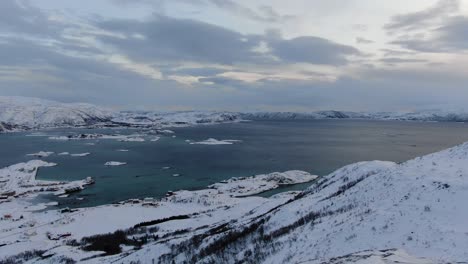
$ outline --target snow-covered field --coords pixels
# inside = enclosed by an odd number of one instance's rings
[[[9,198],[0,204],[1,215],[0,254],[3,258],[14,255],[18,260],[22,251],[38,250],[27,255],[38,262],[53,263],[64,259],[94,263],[128,263],[132,262],[149,263],[193,262],[204,263],[434,263],[465,263],[468,258],[468,224],[468,206],[468,142],[456,147],[399,164],[382,161],[361,162],[349,165],[318,179],[305,191],[281,193],[270,198],[244,196],[275,188],[279,185],[314,180],[315,176],[299,171],[293,171],[233,179],[212,185],[205,190],[169,192],[166,198],[158,200],[152,198],[125,201],[117,204],[66,211],[51,210],[37,211],[47,205],[32,206],[29,194]],[[1,190],[19,190],[23,193],[30,188],[39,188],[33,177],[38,166],[54,165],[38,161],[32,161],[0,170],[1,180],[6,187]]]

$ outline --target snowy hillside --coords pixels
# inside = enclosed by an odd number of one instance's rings
[[[10,124],[2,122],[0,122],[0,133],[3,132],[10,132],[23,130],[27,129],[26,127],[15,125]]]
[[[155,126],[166,127],[181,126],[203,124],[211,124],[231,122],[235,122],[241,120],[238,114],[226,112],[205,112],[197,111],[175,112],[148,112],[128,111],[124,111],[115,115],[112,121],[116,123],[138,126]]]
[[[196,111],[180,112],[147,112],[131,111],[113,112],[107,109],[90,104],[80,103],[61,103],[53,101],[35,98],[21,97],[12,97],[0,96],[0,132],[53,127],[70,126],[77,126],[92,125],[105,122],[109,126],[117,126],[155,128],[204,124],[212,124],[241,121],[238,114],[225,112],[200,112]]]
[[[284,119],[358,119],[381,120],[391,120],[414,121],[427,121],[450,122],[464,122],[468,121],[468,112],[462,111],[427,111],[405,112],[367,112],[369,113],[361,112],[335,111],[321,111],[305,113],[287,112],[262,112],[240,113],[240,117],[250,120],[269,119],[281,120]]]
[[[416,121],[427,121],[450,122],[468,122],[468,112],[462,111],[443,111],[441,110],[437,111],[431,110],[433,111],[408,112],[384,113],[386,112],[371,114],[369,114],[370,118],[374,119],[385,120],[393,120]]]
[[[427,263],[465,263],[468,258],[468,226],[465,221],[468,217],[468,142],[456,147],[399,164],[381,161],[360,162],[346,166],[315,181],[306,191],[281,193],[270,198],[252,197],[238,197],[275,188],[281,184],[313,180],[314,176],[297,171],[228,180],[198,191],[186,191],[170,192],[165,199],[132,200],[113,205],[81,209],[71,212],[50,211],[34,212],[24,199],[10,197],[0,204],[0,213],[11,216],[2,220],[0,257],[26,258],[21,252],[29,249],[28,257],[43,263],[75,260],[91,263],[194,263]],[[23,163],[3,170],[5,178],[12,172],[23,173]]]
[[[400,259],[401,263],[440,263],[457,262],[464,263],[468,258],[468,227],[466,223],[468,208],[465,202],[468,198],[468,143],[457,147],[400,164],[377,161],[356,163],[345,167],[319,180],[303,193],[297,195],[283,204],[255,217],[248,214],[227,223],[218,223],[202,234],[193,229],[182,237],[174,236],[164,244],[170,244],[171,254],[162,255],[159,243],[151,243],[140,250],[126,257],[124,261],[154,258],[164,262],[173,259],[190,262],[257,263],[377,263],[364,261],[366,254],[375,259],[396,260]],[[372,251],[372,253],[358,254],[364,251]],[[265,209],[265,205],[258,204],[259,208]]]
[[[5,130],[5,131],[14,130],[7,127],[37,128],[48,127],[86,125],[98,122],[109,120],[112,115],[110,111],[90,104],[78,103],[67,104],[63,103],[35,98],[21,97],[10,97],[0,96],[0,122],[5,125],[0,125],[0,131]]]
[[[128,111],[117,113],[113,119],[114,122],[118,123],[143,126],[156,125],[161,125],[166,127],[175,126],[224,123],[229,122],[235,122],[245,120],[266,120],[271,119],[275,120],[304,119],[316,120],[327,119],[357,119],[380,120],[422,121],[455,122],[464,122],[468,121],[468,112],[460,111],[427,111],[405,112],[361,112],[339,111],[330,110],[326,111],[306,112],[302,113],[298,112],[211,112],[196,111],[176,112],[146,112]]]
[[[245,119],[253,120],[260,119],[274,119],[278,120],[285,119],[339,119],[362,118],[369,118],[369,116],[365,114],[352,112],[334,111],[318,111],[316,112],[303,113],[293,112],[260,112],[240,113],[240,116]]]

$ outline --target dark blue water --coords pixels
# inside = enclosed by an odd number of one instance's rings
[[[55,180],[76,180],[91,176],[96,179],[96,184],[80,193],[58,201],[64,206],[91,206],[109,203],[131,198],[139,198],[148,196],[161,197],[169,190],[188,189],[198,189],[227,178],[294,169],[298,169],[321,175],[327,174],[340,167],[354,162],[366,160],[389,160],[398,162],[453,146],[468,140],[468,125],[461,123],[436,123],[380,121],[332,120],[301,120],[283,121],[260,121],[210,126],[201,126],[175,129],[177,137],[162,137],[158,142],[119,142],[115,140],[86,140],[64,141],[51,140],[46,137],[37,137],[25,136],[29,133],[6,134],[0,135],[0,167],[32,159],[24,155],[42,150],[46,151],[78,153],[91,152],[88,157],[76,157],[52,155],[44,160],[59,163],[56,167],[42,168],[38,174],[39,179]],[[134,130],[50,130],[41,132],[48,135],[61,135],[80,132],[93,133],[97,132],[129,134],[139,132]],[[190,145],[185,140],[204,140],[211,137],[218,139],[236,139],[243,142],[233,145]],[[117,161],[128,162],[127,166],[111,167],[103,166],[106,161]],[[128,149],[130,152],[118,152],[117,149]],[[292,188],[304,188],[303,184]],[[96,144],[92,146],[85,144],[91,142]],[[162,167],[172,167],[168,171]],[[174,178],[172,174],[181,174]],[[84,200],[76,200],[81,196]]]

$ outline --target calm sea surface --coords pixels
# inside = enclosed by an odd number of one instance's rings
[[[230,124],[181,128],[174,128],[176,137],[164,136],[157,142],[119,142],[111,139],[60,141],[48,139],[48,136],[64,135],[76,133],[110,133],[129,134],[138,133],[138,130],[126,130],[68,129],[39,131],[47,136],[30,136],[38,132],[4,134],[0,135],[0,167],[33,159],[25,154],[41,151],[80,153],[91,152],[90,156],[78,157],[52,155],[44,160],[60,164],[55,167],[40,169],[38,178],[44,180],[76,180],[91,176],[96,179],[96,184],[68,198],[59,198],[48,195],[44,199],[55,199],[63,206],[77,207],[92,206],[114,202],[130,198],[161,197],[169,190],[198,189],[227,178],[295,169],[303,170],[320,175],[325,175],[343,166],[354,162],[368,160],[388,160],[398,162],[453,146],[468,140],[468,124],[460,123],[437,123],[381,121],[331,120],[313,120],[273,121],[269,120]],[[208,138],[243,140],[233,145],[191,145],[184,140],[204,140]],[[109,167],[103,166],[106,161],[115,161],[128,162],[127,166]],[[306,184],[282,189],[280,191],[304,188]],[[128,149],[128,152],[119,152],[118,149]]]

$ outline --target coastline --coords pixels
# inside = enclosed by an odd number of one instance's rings
[[[382,183],[410,188],[418,200],[429,193],[417,183],[423,179],[418,176],[409,182],[402,177],[399,171],[425,176],[430,183],[444,177],[425,172],[443,172],[448,175],[457,170],[460,177],[468,176],[468,169],[463,163],[468,157],[468,142],[453,148],[410,160],[401,164],[377,161],[351,164],[317,180],[306,191],[281,193],[270,198],[254,196],[238,198],[238,192],[246,193],[245,186],[250,186],[253,190],[264,185],[261,180],[259,185],[251,182],[256,177],[249,177],[226,182],[197,191],[181,191],[169,193],[167,197],[159,200],[149,198],[141,200],[130,200],[115,204],[74,210],[62,213],[58,211],[36,212],[17,211],[18,216],[11,216],[16,220],[9,223],[7,232],[3,227],[0,255],[4,256],[18,254],[25,248],[34,249],[43,249],[54,258],[69,258],[74,260],[105,261],[125,261],[145,259],[140,248],[152,251],[163,262],[165,254],[169,253],[168,246],[184,237],[187,241],[199,235],[208,239],[212,229],[228,224],[228,228],[223,236],[235,230],[241,231],[249,226],[239,223],[259,223],[267,229],[277,229],[283,226],[291,226],[291,233],[287,232],[280,237],[287,237],[293,234],[296,216],[291,218],[283,214],[289,212],[300,215],[317,210],[320,204],[325,203],[339,209],[343,206],[348,207],[336,216],[326,214],[322,217],[334,219],[340,215],[355,212],[364,212],[373,202],[387,204],[386,200],[397,201],[401,198],[395,191],[395,187],[386,188],[389,196],[380,202],[374,198],[382,195],[379,189]],[[128,235],[140,241],[154,241],[143,243],[139,246],[124,246],[126,242],[119,246],[121,252],[114,254],[84,250],[90,237],[122,230],[129,232],[135,228],[139,231]],[[452,182],[446,184],[441,182],[433,186],[437,192],[444,193],[447,188],[454,188],[455,194],[464,195],[457,191],[464,188],[464,182],[449,180],[455,176],[445,179]],[[425,255],[429,252],[416,245],[402,248],[419,257],[432,257],[440,251]],[[368,213],[370,222],[375,221],[373,211],[380,211],[379,207],[375,207]],[[338,256],[343,252],[336,249],[322,256]],[[389,237],[387,243],[399,243],[400,238]],[[22,230],[18,226],[31,225],[30,217],[35,219],[35,224]],[[353,250],[368,245],[359,243],[347,250]],[[426,209],[422,203],[422,211],[432,215],[433,209]],[[438,214],[431,223],[441,217],[446,221],[450,219]],[[12,206],[5,207],[0,204],[2,214]],[[154,236],[165,237],[166,242],[162,243]],[[258,231],[251,230],[251,234],[254,238],[259,235]],[[405,207],[401,207],[405,214],[413,214]],[[467,252],[450,250],[461,256]],[[345,190],[338,182],[347,182]],[[50,236],[59,237],[56,241],[46,237]],[[452,234],[461,239],[459,231]],[[371,188],[364,194],[361,188]],[[411,218],[404,218],[399,221],[411,221]],[[398,190],[403,196],[404,190]],[[377,239],[381,235],[373,234]],[[348,202],[355,205],[349,207]],[[461,259],[454,257],[453,261]],[[215,253],[212,257],[220,256]],[[399,200],[403,203],[408,200]],[[113,219],[110,223],[107,219]],[[200,254],[193,252],[189,254]]]

